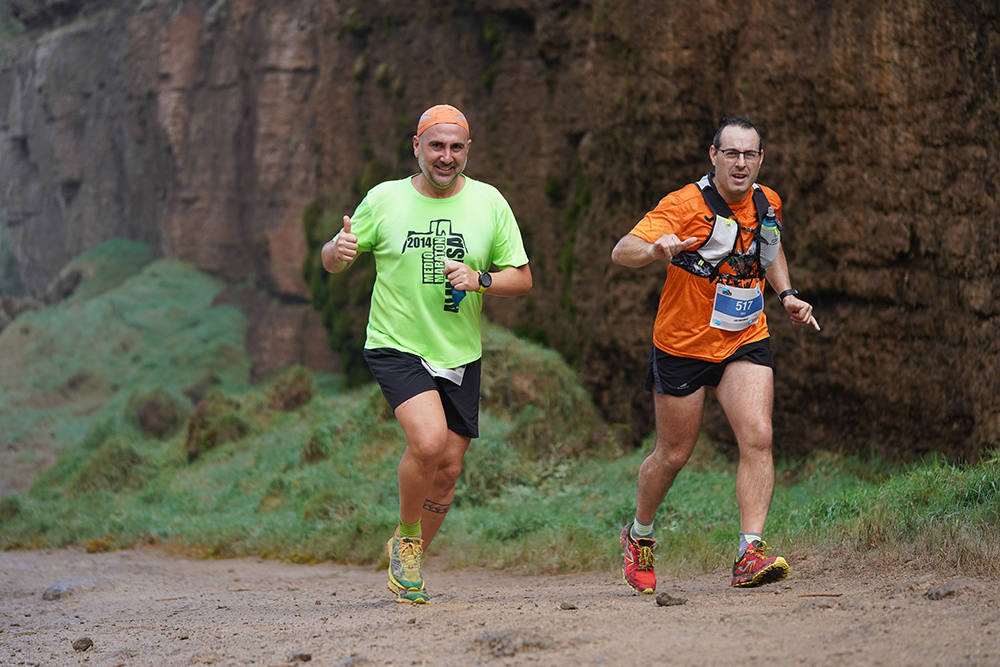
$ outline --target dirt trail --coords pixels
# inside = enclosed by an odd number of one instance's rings
[[[92,555],[76,550],[0,552],[0,665],[275,665],[306,662],[321,665],[390,664],[466,665],[471,664],[742,664],[749,660],[771,664],[1000,665],[1000,588],[997,580],[943,575],[907,568],[843,572],[821,558],[791,557],[792,576],[784,582],[755,590],[730,590],[726,570],[683,580],[661,575],[660,590],[687,602],[661,607],[653,596],[631,595],[615,570],[558,576],[518,576],[495,571],[445,569],[443,562],[430,558],[424,573],[434,600],[426,606],[396,605],[384,587],[384,572],[334,564],[298,565],[256,559],[190,560],[151,547]],[[87,637],[94,643],[85,651],[74,650],[73,642]]]

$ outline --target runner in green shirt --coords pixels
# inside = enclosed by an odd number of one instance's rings
[[[407,443],[398,468],[400,524],[386,545],[389,556],[388,586],[400,602],[424,603],[428,598],[421,571],[422,555],[437,532],[452,501],[462,461],[472,438],[477,437],[481,357],[480,318],[484,296],[519,296],[531,290],[532,278],[520,232],[510,207],[496,188],[463,175],[471,142],[468,122],[460,111],[451,105],[436,105],[421,114],[413,144],[420,172],[408,178],[383,183],[371,189],[351,217],[343,217],[343,229],[322,248],[323,266],[331,272],[339,272],[351,265],[359,252],[372,252],[377,266],[364,353],[367,362],[404,431]]]

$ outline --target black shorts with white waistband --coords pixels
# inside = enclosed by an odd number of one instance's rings
[[[431,375],[423,365],[420,356],[390,348],[363,349],[363,355],[385,398],[393,410],[410,398],[426,391],[438,391],[449,430],[465,437],[475,438],[479,436],[478,423],[481,371],[481,359],[466,364],[462,385],[457,385],[449,380]]]
[[[678,396],[690,395],[704,386],[717,386],[722,377],[728,363],[742,359],[774,369],[773,357],[768,338],[741,346],[722,362],[712,362],[670,355],[653,345],[650,352],[645,383],[646,390],[655,389],[656,393]]]

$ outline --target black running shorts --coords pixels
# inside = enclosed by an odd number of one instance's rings
[[[436,390],[440,397],[449,430],[465,437],[478,438],[478,418],[480,391],[481,358],[467,364],[461,385],[457,385],[449,380],[431,375],[421,362],[419,356],[390,348],[364,349],[364,357],[384,396],[393,410],[410,398],[426,391]]]
[[[695,359],[673,356],[652,345],[649,359],[645,387],[648,391],[654,388],[657,393],[679,396],[690,395],[703,386],[717,386],[722,377],[728,363],[741,359],[757,364],[774,368],[773,356],[769,344],[769,338],[743,345],[721,362],[711,362]]]

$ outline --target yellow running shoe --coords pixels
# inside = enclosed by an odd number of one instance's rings
[[[387,543],[387,550],[389,558],[388,577],[387,588],[397,596],[397,602],[406,603],[422,604],[427,602],[429,598],[425,590],[421,573],[422,551],[422,542],[421,538],[405,537],[400,537],[397,529]]]

